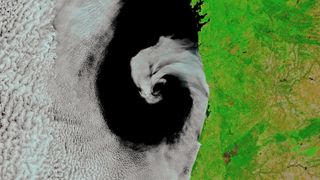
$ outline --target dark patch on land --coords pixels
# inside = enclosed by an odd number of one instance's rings
[[[211,112],[210,108],[210,104],[209,104],[206,111],[206,117],[210,117],[209,116]]]
[[[285,82],[289,81],[285,78],[283,79],[278,80],[281,82]]]
[[[223,157],[225,164],[229,164],[230,163],[233,156],[237,155],[238,151],[238,147],[236,146],[230,151],[228,151],[223,154]]]

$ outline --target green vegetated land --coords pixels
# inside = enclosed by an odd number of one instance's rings
[[[200,53],[202,57],[206,75],[211,91],[208,114],[200,140],[202,144],[192,174],[192,180],[205,179],[309,179],[320,179],[320,0],[314,0],[216,0],[205,0],[202,9],[202,14],[207,13],[205,20],[211,19],[202,29],[200,33]]]

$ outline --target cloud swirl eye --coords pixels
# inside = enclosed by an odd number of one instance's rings
[[[169,62],[157,57],[165,52],[169,53],[164,48],[167,44],[160,43],[164,45],[152,47],[142,51],[132,58],[129,68],[125,71],[120,69],[117,76],[105,72],[98,77],[104,75],[103,79],[98,79],[99,83],[105,82],[106,84],[98,84],[102,91],[100,95],[102,99],[101,103],[107,124],[111,131],[118,136],[124,141],[132,143],[136,145],[155,145],[164,141],[167,143],[174,143],[177,139],[182,131],[186,121],[187,121],[193,104],[193,100],[186,79],[171,63],[177,63],[181,57],[181,53],[179,53],[176,60],[171,56]],[[157,73],[152,73],[152,66],[159,67]],[[182,63],[179,64],[180,68],[184,68]],[[175,41],[171,40],[167,43],[175,43]],[[162,67],[163,63],[168,64]],[[171,53],[177,53],[174,51]]]

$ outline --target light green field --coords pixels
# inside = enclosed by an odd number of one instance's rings
[[[204,26],[200,34],[200,53],[202,57],[208,82],[211,90],[209,114],[201,136],[202,145],[192,172],[192,180],[224,179],[320,179],[320,0],[315,0],[206,0],[201,12],[208,13],[209,23]]]

